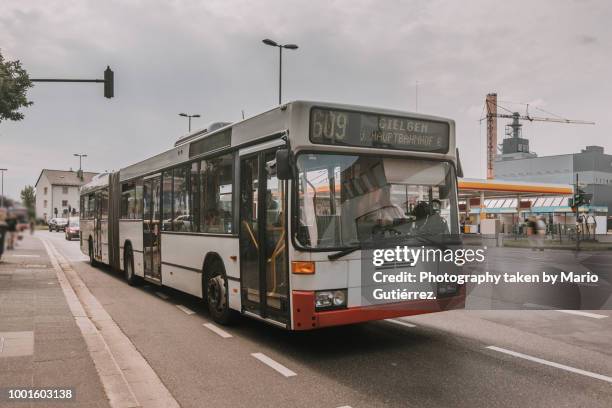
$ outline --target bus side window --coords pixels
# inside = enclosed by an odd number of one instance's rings
[[[200,185],[200,215],[201,219],[200,224],[202,232],[217,233],[232,233],[233,207],[233,165],[234,161],[233,154],[228,154],[209,159],[201,162]]]

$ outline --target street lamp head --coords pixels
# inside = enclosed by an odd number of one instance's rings
[[[200,117],[200,114],[199,114],[190,115],[193,117],[198,118]]]
[[[266,45],[275,46],[275,47],[280,46],[276,42],[270,39],[265,39],[261,41]]]
[[[179,113],[179,116],[185,117],[189,116],[187,114],[183,113]]]
[[[295,44],[286,44],[288,45],[284,45],[283,48],[289,49],[293,50],[298,49],[298,46]]]

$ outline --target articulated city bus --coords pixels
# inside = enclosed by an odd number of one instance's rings
[[[295,101],[233,124],[218,123],[206,130],[193,132],[179,139],[171,149],[113,173],[101,175],[81,189],[81,251],[89,256],[92,264],[103,263],[123,272],[131,285],[143,282],[170,287],[204,299],[215,322],[227,323],[236,312],[291,330],[304,330],[463,307],[465,291],[457,287],[434,300],[368,305],[362,301],[361,264],[363,246],[392,235],[401,238],[402,233],[388,225],[410,224],[405,243],[426,226],[429,215],[436,212],[444,224],[443,234],[458,235],[457,162],[454,121],[448,119],[398,111],[326,103]],[[425,241],[415,241],[418,247]]]

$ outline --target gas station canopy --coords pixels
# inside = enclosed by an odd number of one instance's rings
[[[571,196],[573,193],[573,186],[568,184],[534,183],[530,182],[520,182],[490,179],[469,179],[465,178],[458,181],[459,195],[459,199],[481,198],[483,193],[485,198],[524,197],[557,196]]]

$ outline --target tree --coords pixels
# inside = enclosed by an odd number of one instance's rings
[[[15,121],[22,120],[25,116],[17,110],[22,107],[28,107],[34,103],[28,100],[26,94],[28,88],[32,87],[32,83],[25,69],[23,69],[19,60],[11,61],[5,61],[0,49],[0,123],[4,120],[11,120]]]
[[[33,186],[28,185],[21,191],[20,195],[23,206],[27,209],[29,218],[35,218],[35,191]]]
[[[5,207],[10,207],[14,206],[14,201],[10,198],[6,196],[2,197],[0,194],[0,202],[1,204],[3,200],[4,206]]]

